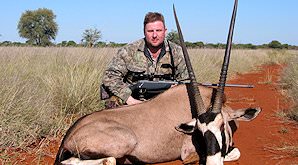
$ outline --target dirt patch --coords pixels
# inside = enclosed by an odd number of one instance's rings
[[[236,162],[230,164],[235,164],[248,165],[253,164],[257,165],[270,164],[298,164],[298,154],[294,155],[284,150],[277,151],[286,146],[298,146],[298,130],[297,123],[291,123],[280,119],[277,114],[289,108],[290,104],[286,97],[282,95],[281,91],[278,86],[280,76],[283,66],[279,65],[262,66],[258,72],[241,75],[239,75],[229,83],[243,83],[254,84],[256,88],[250,89],[227,89],[227,93],[230,98],[230,105],[235,108],[239,108],[247,106],[258,106],[262,107],[262,111],[258,117],[251,122],[241,122],[239,130],[236,133],[234,138],[236,145],[240,148],[241,154],[241,158]],[[246,101],[242,101],[243,98]],[[233,101],[238,100],[240,101]]]
[[[238,88],[227,88],[226,91],[228,98],[228,104],[235,109],[236,108],[249,107],[249,106],[254,107],[258,106],[262,107],[262,111],[256,119],[250,122],[240,122],[240,127],[235,134],[234,139],[235,145],[241,150],[241,156],[239,160],[234,162],[224,163],[230,165],[251,165],[278,164],[287,165],[298,164],[298,154],[296,148],[296,153],[292,153],[291,150],[285,150],[293,146],[298,146],[298,128],[297,123],[288,122],[280,119],[277,114],[282,111],[288,109],[290,104],[282,94],[278,86],[281,71],[283,67],[282,65],[270,65],[260,67],[258,71],[251,73],[237,75],[230,83],[243,84],[252,84],[256,87],[250,89]],[[53,164],[56,152],[57,152],[59,144],[57,138],[56,140],[52,140],[42,145],[38,145],[38,151],[36,148],[31,152],[25,152],[14,150],[8,151],[7,156],[12,157],[9,159],[15,158],[13,162],[16,164]],[[181,160],[170,162],[160,164],[162,165],[182,165]],[[0,158],[3,164],[4,160]]]
[[[240,122],[240,127],[236,132],[233,139],[236,146],[240,149],[241,155],[240,159],[233,162],[225,163],[225,165],[278,165],[276,164],[285,165],[291,165],[298,164],[298,154],[296,149],[295,154],[291,152],[290,146],[298,146],[298,125],[297,123],[285,121],[280,119],[277,114],[282,111],[287,110],[291,104],[289,102],[279,89],[278,84],[283,66],[281,65],[267,65],[259,67],[258,71],[250,73],[236,75],[234,79],[227,83],[244,84],[251,84],[255,86],[254,88],[226,88],[225,91],[228,97],[228,104],[234,109],[246,107],[261,107],[262,111],[256,119],[250,122]],[[159,165],[182,165],[181,161],[173,161],[175,162],[163,163]]]

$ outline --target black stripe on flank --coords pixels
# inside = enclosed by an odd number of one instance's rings
[[[207,149],[207,155],[210,156],[214,155],[219,152],[220,152],[220,147],[214,134],[209,130],[204,133],[204,138],[206,143]]]

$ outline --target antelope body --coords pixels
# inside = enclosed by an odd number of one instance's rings
[[[69,130],[64,138],[57,156],[57,161],[60,162],[69,158],[67,155],[79,157],[82,159],[95,159],[110,156],[114,157],[121,163],[153,163],[169,161],[181,158],[185,159],[191,152],[195,152],[195,148],[190,140],[191,136],[180,132],[175,129],[179,124],[189,122],[192,118],[192,114],[190,110],[190,105],[186,85],[182,84],[170,89],[151,100],[143,103],[131,106],[126,106],[114,109],[99,111],[83,117],[76,122]],[[245,117],[252,119],[255,115],[253,111],[258,112],[258,109],[237,110],[235,111],[229,107],[224,105],[223,111],[226,122],[236,119],[243,119],[245,112],[253,114]],[[205,104],[209,106],[212,93],[212,88],[200,87],[201,94]]]
[[[179,23],[174,8],[174,13],[180,40],[190,78],[190,84],[182,84],[170,89],[153,99],[140,104],[95,112],[80,118],[67,132],[62,142],[56,157],[55,165],[63,162],[68,164],[68,159],[74,156],[83,159],[94,159],[110,157],[116,158],[117,162],[121,164],[126,163],[153,163],[169,161],[181,158],[184,161],[191,153],[196,152],[200,158],[200,163],[211,165],[222,165],[225,160],[239,158],[240,154],[238,150],[233,148],[233,143],[232,136],[237,126],[237,120],[243,120],[248,121],[254,119],[261,109],[259,108],[250,108],[234,110],[224,104],[224,90],[229,62],[233,31],[238,0],[235,1],[228,38],[226,50],[219,81],[219,87],[214,90],[210,88],[198,86],[185,45]],[[236,155],[230,156],[231,152]]]

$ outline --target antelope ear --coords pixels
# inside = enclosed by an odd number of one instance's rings
[[[261,112],[261,108],[259,107],[255,108],[250,108],[234,110],[230,110],[229,113],[228,111],[230,119],[229,120],[247,121],[251,121],[252,120]]]
[[[191,121],[187,123],[183,123],[175,127],[176,130],[183,133],[188,134],[192,134],[195,130],[197,127],[196,128],[197,119],[192,119]]]

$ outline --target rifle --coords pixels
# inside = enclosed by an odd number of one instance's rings
[[[135,83],[129,86],[129,87],[132,91],[132,95],[136,98],[143,99],[154,96],[163,92],[168,89],[173,85],[184,84],[188,83],[190,82],[178,81],[154,81],[144,80],[140,80]],[[101,85],[100,88],[100,95],[102,100],[104,100],[110,98],[111,94],[110,93],[104,85]],[[251,88],[255,87],[253,85],[237,84],[225,84],[226,87],[230,87],[247,88]],[[199,83],[199,85],[206,86],[211,86],[218,87],[219,85],[220,84],[208,83]]]
[[[143,100],[151,98],[163,92],[168,89],[173,85],[180,84],[180,82],[176,81],[155,81],[143,80],[139,80],[134,84],[128,87],[130,88],[132,92],[132,96],[140,100]]]
[[[139,88],[144,88],[151,91],[151,90],[153,91],[163,89],[167,89],[171,87],[173,85],[175,85],[188,83],[190,82],[174,81],[154,81],[144,80],[140,80],[136,83],[130,86],[131,91],[132,90],[141,89]],[[225,87],[230,87],[247,88],[254,88],[254,85],[246,84],[225,84]],[[219,86],[219,84],[209,83],[199,83],[199,85],[206,86]]]
[[[146,94],[152,95],[156,95],[163,92],[168,89],[173,85],[184,84],[188,83],[190,82],[174,81],[154,81],[144,80],[140,80],[136,83],[130,86],[130,88],[135,96],[138,95],[139,98],[144,98]],[[248,84],[250,85],[240,84],[225,84],[226,87],[230,87],[247,88],[252,88],[255,86]],[[209,83],[199,83],[199,85],[206,86],[219,86],[219,84]]]
[[[146,89],[146,91],[163,91],[170,88],[172,85],[183,84],[183,82],[173,81],[156,81],[142,80],[138,80],[140,81],[136,81],[138,82],[130,86],[130,88],[132,91],[142,89]]]

